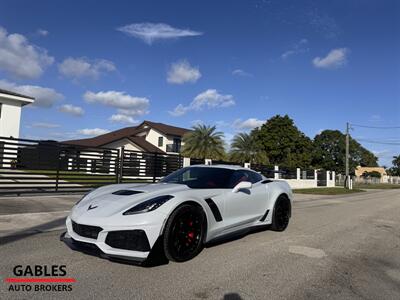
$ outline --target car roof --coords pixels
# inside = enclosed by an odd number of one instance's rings
[[[192,165],[189,167],[204,167],[217,168],[221,168],[234,170],[238,170],[242,169],[246,170],[250,170],[252,169],[245,168],[241,166],[237,165],[226,165],[222,164],[208,165],[203,164],[199,165]]]

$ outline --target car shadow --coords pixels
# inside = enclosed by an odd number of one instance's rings
[[[209,248],[241,239],[250,234],[252,234],[265,231],[270,229],[271,225],[264,225],[255,227],[251,228],[248,228],[229,234],[215,239],[210,241],[205,244],[205,248]]]

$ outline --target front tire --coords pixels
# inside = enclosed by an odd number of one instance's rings
[[[179,262],[183,262],[191,259],[198,255],[203,250],[203,244],[206,228],[206,219],[205,214],[202,208],[194,205],[186,204],[179,207],[172,213],[167,222],[164,233],[163,240],[164,251],[167,258],[172,261]]]
[[[273,216],[272,220],[271,229],[275,231],[280,231],[278,232],[284,231],[287,227],[288,226],[291,213],[291,207],[290,200],[284,195],[280,195],[276,201],[273,212]]]

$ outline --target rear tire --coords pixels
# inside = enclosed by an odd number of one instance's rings
[[[191,259],[198,255],[203,250],[203,242],[206,230],[206,218],[203,209],[200,207],[188,204],[184,204],[176,209],[170,216],[166,224],[163,239],[163,244],[165,255],[169,260],[177,262],[183,262]]]
[[[273,231],[277,231],[279,232],[284,231],[287,227],[288,226],[291,213],[291,207],[290,200],[284,195],[280,195],[276,201],[274,208],[273,213],[271,228]]]

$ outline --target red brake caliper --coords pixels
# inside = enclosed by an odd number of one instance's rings
[[[191,242],[194,237],[194,233],[195,232],[191,231],[189,233],[188,231],[187,238],[188,236],[188,241]],[[188,225],[191,227],[193,226],[193,222],[191,220]]]

